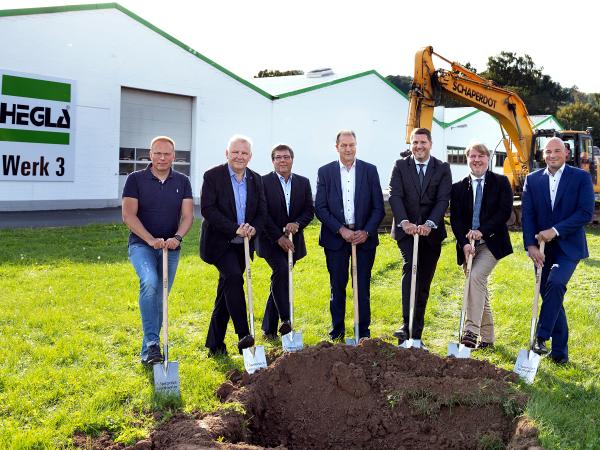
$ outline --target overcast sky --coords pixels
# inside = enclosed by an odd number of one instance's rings
[[[468,1],[441,2],[437,0],[409,2],[374,0],[262,0],[119,0],[120,4],[241,77],[249,79],[261,69],[301,69],[306,71],[329,66],[337,73],[349,74],[374,69],[384,76],[389,74],[412,75],[415,51],[430,44],[436,52],[451,60],[469,62],[479,70],[484,70],[488,56],[498,55],[502,50],[530,55],[537,66],[565,87],[578,86],[582,92],[600,92],[600,59],[597,55],[600,33],[595,24],[599,17],[600,7],[595,2],[582,0],[560,1],[504,0],[500,2]],[[84,3],[53,0],[0,0],[0,9],[20,8]]]

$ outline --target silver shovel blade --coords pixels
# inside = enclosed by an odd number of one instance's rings
[[[448,356],[452,356],[458,358],[468,359],[471,355],[471,348],[465,346],[465,345],[458,343],[448,343]]]
[[[403,343],[398,346],[401,348],[423,348],[422,343],[420,339],[408,339],[403,342]]]
[[[540,364],[541,356],[537,354],[532,351],[524,350],[520,350],[515,364],[514,371],[516,373],[528,384],[532,384],[533,382]]]
[[[346,345],[355,346],[357,345],[356,339],[354,338],[346,338],[345,341]]]
[[[303,346],[303,342],[302,331],[291,331],[291,332],[281,337],[282,341],[282,347],[284,351],[289,352],[293,352],[297,351],[302,350]]]
[[[257,346],[243,349],[243,353],[244,365],[247,372],[251,374],[260,369],[267,368],[267,364],[266,359],[264,346]]]
[[[162,363],[154,364],[153,369],[155,392],[165,395],[171,395],[180,396],[180,387],[178,365],[177,360],[166,364]]]

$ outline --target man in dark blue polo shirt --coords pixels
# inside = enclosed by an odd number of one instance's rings
[[[122,210],[123,220],[130,230],[128,255],[140,280],[139,301],[144,336],[140,355],[142,363],[151,364],[162,362],[163,358],[160,349],[160,331],[162,323],[162,248],[168,248],[168,282],[170,290],[173,283],[178,263],[180,246],[183,238],[192,226],[193,220],[193,202],[191,186],[188,177],[171,169],[175,156],[175,143],[170,137],[158,136],[152,140],[149,151],[151,162],[146,169],[131,173],[126,180],[122,197]]]

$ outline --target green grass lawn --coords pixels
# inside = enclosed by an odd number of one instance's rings
[[[147,435],[156,422],[154,412],[161,407],[153,400],[151,376],[138,362],[141,328],[137,302],[137,277],[127,258],[127,230],[122,225],[100,225],[87,227],[0,231],[0,448],[68,448],[75,433],[93,436],[107,430],[118,442],[131,443]],[[543,360],[534,386],[521,386],[531,397],[526,413],[539,425],[543,445],[549,449],[600,449],[600,304],[600,229],[587,230],[591,258],[581,262],[570,284],[565,303],[571,328],[570,355],[572,363],[563,369]],[[209,359],[203,346],[216,289],[217,271],[197,257],[198,229],[197,222],[185,243],[170,301],[171,360],[179,360],[183,411],[211,411],[220,406],[213,391],[224,380],[227,370],[244,367],[241,357]],[[533,284],[533,268],[522,249],[521,235],[512,233],[515,254],[502,260],[494,271],[491,284],[497,339],[496,349],[475,355],[511,371],[518,351],[527,346]],[[305,346],[327,338],[330,320],[328,304],[328,278],[322,250],[317,244],[318,224],[314,224],[307,230],[308,256],[298,264],[295,273],[296,327],[303,331]],[[454,240],[446,240],[428,304],[424,340],[433,352],[445,356],[447,343],[455,340],[463,283],[461,272],[455,262]],[[389,236],[382,236],[373,272],[372,295],[372,334],[393,342],[392,333],[400,323],[400,254]],[[257,258],[252,266],[257,331],[268,292],[269,268],[263,260]],[[225,341],[230,349],[235,349],[236,340],[231,325]],[[352,335],[351,302],[347,305],[347,335]]]

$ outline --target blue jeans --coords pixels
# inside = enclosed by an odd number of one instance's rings
[[[147,359],[149,346],[153,344],[160,344],[160,332],[163,318],[162,309],[163,305],[162,298],[162,249],[155,249],[145,244],[134,244],[129,246],[128,252],[129,258],[140,280],[139,302],[143,331],[143,338],[140,356],[142,360]],[[170,292],[176,273],[180,250],[168,250],[168,288]]]

